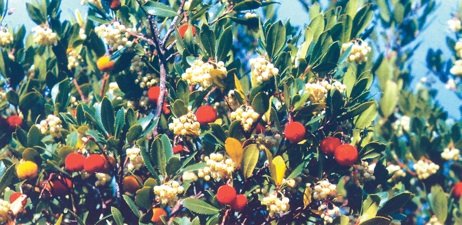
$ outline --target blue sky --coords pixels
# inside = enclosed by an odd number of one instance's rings
[[[450,18],[450,13],[454,10],[458,0],[439,0],[440,5],[434,15],[434,20],[425,31],[421,34],[419,38],[422,44],[415,54],[413,63],[415,80],[416,81],[421,77],[427,75],[427,70],[425,66],[425,59],[426,53],[429,48],[441,48],[447,54],[447,58],[451,56],[445,42],[445,38],[448,33],[446,21]],[[304,12],[302,7],[297,0],[280,0],[281,4],[279,10],[281,18],[291,19],[289,20],[296,25],[302,25],[309,22],[307,14]],[[438,81],[433,85],[439,91],[438,96],[438,100],[446,109],[449,113],[451,117],[460,118],[460,113],[458,108],[461,106],[462,102],[455,94],[445,88],[443,83]],[[25,11],[25,1],[21,0],[10,0],[11,8],[15,8],[15,13],[4,21],[10,26],[14,26],[24,22],[29,29],[33,24],[28,18]],[[80,0],[63,0],[63,11],[65,16],[71,14],[75,9],[80,8]],[[17,18],[23,18],[20,20]]]

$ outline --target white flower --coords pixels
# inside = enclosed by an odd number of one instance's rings
[[[450,73],[454,75],[460,75],[458,76],[462,75],[462,60],[460,59],[458,60],[456,60],[453,66],[450,70]]]
[[[342,51],[344,52],[349,48],[351,47],[351,50],[347,60],[350,62],[355,62],[359,64],[366,62],[368,60],[368,56],[367,56],[372,50],[370,46],[369,46],[367,42],[360,40],[353,40],[353,41],[346,43],[342,44]]]
[[[233,160],[226,156],[220,153],[211,153],[209,156],[205,156],[203,160],[207,166],[197,171],[197,177],[206,180],[204,181],[208,181],[211,179],[218,181],[232,177],[232,173],[236,170],[236,166]],[[195,178],[191,175],[192,181]]]
[[[253,123],[257,121],[260,115],[256,112],[254,110],[251,106],[245,105],[244,105],[238,108],[233,112],[230,114],[232,120],[240,121],[242,126],[245,131],[249,131],[252,127]]]
[[[75,68],[79,66],[82,61],[82,58],[79,52],[78,53],[75,49],[69,48],[67,52],[68,64],[68,69],[70,70]]]
[[[201,132],[200,128],[200,124],[197,120],[196,116],[191,111],[184,115],[183,115],[178,118],[173,118],[173,120],[169,125],[169,129],[172,130],[175,135],[181,135],[183,136],[187,135],[192,136],[199,136]]]
[[[190,67],[186,69],[185,73],[182,74],[182,79],[187,81],[191,85],[199,85],[203,90],[211,86],[216,82],[221,80],[227,76],[227,70],[222,61],[216,63],[208,62],[204,62],[200,59],[196,59]]]
[[[281,214],[287,212],[290,208],[290,204],[289,206],[290,199],[286,197],[282,194],[281,193],[279,198],[277,192],[272,192],[261,200],[261,204],[266,206],[269,212],[270,217],[272,217],[276,214]]]
[[[161,203],[163,205],[168,205],[172,207],[173,206],[177,203],[178,199],[178,195],[182,194],[184,191],[184,187],[180,185],[180,183],[176,181],[172,180],[160,185],[156,186],[153,188],[155,196],[156,201]]]
[[[459,32],[462,28],[462,24],[460,19],[459,21],[459,18],[454,17],[450,19],[447,22],[449,30],[453,32]]]
[[[389,164],[386,168],[389,174],[391,175],[390,180],[391,181],[395,181],[400,179],[401,178],[406,176],[406,174],[404,170],[402,170],[400,166],[392,164]]]
[[[104,173],[96,173],[95,176],[97,179],[97,181],[95,183],[96,186],[104,186],[110,182],[111,178],[112,177],[108,174]]]
[[[251,73],[252,81],[254,86],[256,86],[264,82],[269,80],[273,77],[278,75],[279,71],[275,66],[262,56],[256,58],[250,59]]]
[[[437,172],[439,169],[439,165],[438,165],[427,159],[420,159],[420,160],[416,162],[413,166],[413,167],[417,174],[418,178],[422,180],[426,179]]]
[[[457,90],[457,85],[454,79],[450,78],[449,78],[445,85],[445,86],[448,90],[452,90],[453,91]]]
[[[328,203],[324,202],[318,207],[318,211],[320,211],[322,212],[320,216],[324,221],[324,224],[329,224],[333,223],[333,220],[339,216],[341,215],[340,208],[337,206],[333,204],[330,204],[331,206],[330,208]]]
[[[119,50],[124,48],[125,47],[131,47],[133,43],[129,38],[131,37],[130,33],[134,33],[137,31],[136,30],[132,28],[128,28],[119,22],[117,22],[117,21],[110,24],[103,24],[95,28],[95,33],[105,41],[107,45],[114,49]]]
[[[0,46],[5,46],[10,45],[13,41],[13,36],[11,32],[5,27],[0,27]]]
[[[459,160],[460,156],[460,150],[452,146],[445,148],[441,154],[441,157],[445,160]]]
[[[61,131],[63,127],[62,126],[62,122],[59,117],[51,114],[49,115],[48,115],[46,119],[41,121],[40,122],[38,125],[36,125],[40,130],[42,134],[46,134],[48,133],[57,138],[61,137]]]
[[[439,222],[437,217],[434,215],[430,218],[430,220],[424,225],[443,225],[443,223]]]
[[[45,45],[43,46],[52,45],[56,45],[58,41],[58,35],[54,32],[52,31],[48,25],[44,24],[41,25],[36,27],[35,26],[32,30],[33,36],[33,42],[38,45]]]
[[[141,151],[139,147],[133,146],[133,147],[126,149],[126,154],[129,161],[127,165],[127,168],[129,171],[136,170],[140,169],[144,164],[144,161],[140,153]]]
[[[337,187],[336,185],[329,182],[329,180],[325,179],[324,180],[318,181],[314,187],[313,190],[313,199],[316,200],[323,201],[321,200],[331,199],[335,198],[337,195]]]

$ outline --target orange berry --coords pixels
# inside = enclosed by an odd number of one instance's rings
[[[335,149],[335,153],[334,154],[335,160],[339,165],[344,166],[352,166],[358,159],[359,154],[357,148],[354,146],[350,144],[342,144]]]
[[[84,171],[88,172],[89,173],[104,172],[106,168],[106,164],[107,162],[104,156],[103,156],[99,154],[92,154],[84,160]]]
[[[108,72],[112,70],[114,68],[115,62],[111,60],[110,56],[106,55],[105,55],[101,57],[97,60],[97,67],[100,71],[104,72]]]
[[[323,153],[327,155],[333,155],[335,151],[336,148],[342,144],[340,139],[339,139],[335,137],[326,137],[321,141],[320,148]]]
[[[133,175],[129,175],[129,176],[124,177],[123,182],[123,189],[125,192],[134,193],[141,187],[141,183],[139,178],[137,176]]]
[[[184,38],[186,34],[189,28],[191,30],[192,36],[195,36],[196,32],[196,28],[192,25],[186,23],[181,25],[180,25],[178,29],[179,34],[181,38]]]
[[[212,106],[208,105],[203,105],[205,106],[200,106],[197,110],[195,114],[196,117],[198,122],[202,125],[206,125],[206,124],[214,122],[217,118],[217,112]]]
[[[113,10],[117,10],[121,7],[121,3],[120,0],[112,0],[110,4],[110,8]]]
[[[20,179],[32,179],[36,177],[37,177],[38,171],[38,166],[35,162],[31,161],[20,161],[16,167],[16,169],[17,177]]]
[[[179,144],[177,146],[176,144],[173,148],[173,153],[176,154],[180,153],[184,150],[184,146]]]
[[[229,185],[223,185],[219,187],[217,191],[216,198],[219,203],[224,205],[228,205],[232,203],[235,199],[237,194],[235,188]]]
[[[158,223],[162,222],[162,217],[166,217],[167,216],[167,212],[162,208],[157,207],[153,208],[153,214],[151,220],[154,223]]]
[[[455,198],[459,199],[462,195],[462,182],[460,181],[456,183],[453,187],[452,194]]]
[[[11,194],[9,198],[10,203],[13,203],[17,199],[23,195],[23,194],[19,192],[15,192]],[[27,201],[27,198],[23,200],[22,203],[24,205],[26,205]]]
[[[238,194],[232,203],[231,206],[234,210],[238,211],[242,211],[247,205],[248,201],[246,196],[243,194]]]
[[[21,116],[17,115],[12,115],[7,118],[7,122],[10,128],[14,128],[13,129],[18,127],[22,125],[23,120]]]
[[[66,156],[64,164],[65,164],[65,169],[71,172],[78,172],[82,170],[83,170],[84,166],[85,158],[82,154],[75,152],[71,152],[73,153],[70,153]]]
[[[151,87],[150,87],[147,94],[148,96],[149,101],[155,103],[157,103],[158,100],[160,95],[160,87],[158,86],[153,86]]]
[[[289,122],[286,126],[284,130],[284,134],[287,140],[292,143],[297,143],[303,140],[306,134],[306,130],[303,124],[299,122]]]

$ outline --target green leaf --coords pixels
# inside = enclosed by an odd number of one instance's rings
[[[382,113],[384,117],[388,117],[394,112],[399,100],[399,88],[397,84],[391,80],[388,80],[386,84],[384,92],[382,98],[380,102],[380,108]]]
[[[431,194],[430,192],[429,197],[430,205],[434,215],[437,217],[439,222],[443,224],[445,223],[448,215],[448,196],[444,191],[441,186],[437,185],[433,185],[431,189]]]
[[[19,103],[19,97],[17,93],[15,91],[11,90],[9,91],[8,91],[7,95],[7,99],[9,103],[15,106],[17,106]]]
[[[114,134],[116,137],[120,137],[121,132],[123,132],[123,129],[125,125],[125,115],[124,108],[123,110],[122,108],[118,110],[116,114],[115,123]]]
[[[39,8],[34,5],[30,3],[26,2],[26,8],[30,18],[34,22],[38,25],[42,24],[46,22],[46,18],[43,14]]]
[[[392,220],[386,217],[374,217],[374,218],[367,220],[359,224],[362,225],[390,225]]]
[[[101,103],[101,117],[102,123],[106,131],[110,134],[114,134],[114,125],[115,121],[114,114],[114,110],[111,102],[106,98],[104,98]]]
[[[356,14],[353,20],[351,38],[357,37],[360,34],[368,27],[373,18],[373,11],[370,4],[368,4],[359,10]]]
[[[226,61],[226,58],[232,47],[233,41],[232,27],[230,26],[225,29],[224,30],[220,36],[218,42],[218,44],[215,51],[216,53],[216,57],[217,61]]]
[[[32,126],[29,131],[27,135],[27,146],[29,147],[40,146],[42,145],[42,141],[43,135],[37,126]]]
[[[117,208],[113,207],[111,207],[111,212],[115,222],[118,225],[123,225],[123,223],[124,219],[122,214]]]
[[[262,92],[260,92],[256,94],[252,101],[252,107],[255,111],[261,115],[268,111],[269,105],[269,100],[267,96]]]
[[[241,1],[234,6],[234,10],[236,11],[249,10],[257,9],[262,6],[262,4],[260,0],[243,0],[245,1]]]
[[[142,129],[141,125],[136,124],[129,128],[129,129],[127,133],[127,142],[130,143],[134,142],[142,133]]]
[[[402,208],[410,201],[412,200],[413,196],[413,194],[409,192],[405,192],[397,195],[391,198],[379,209],[378,214],[381,215],[389,215],[400,210]]]
[[[201,29],[200,34],[200,38],[202,46],[207,53],[207,55],[212,57],[215,56],[216,40],[215,33],[205,24],[204,24]]]
[[[0,179],[0,194],[1,192],[2,194],[6,187],[10,186],[13,180],[16,176],[14,175],[15,171],[15,164],[10,164],[5,171],[2,171]]]
[[[281,52],[285,45],[287,36],[286,35],[286,29],[282,22],[280,21],[279,21],[275,23],[270,27],[266,36],[266,50],[268,54],[269,57],[273,59],[277,57],[280,52]]]
[[[123,194],[123,198],[127,204],[130,209],[137,218],[141,217],[140,216],[140,213],[138,208],[135,203],[131,198],[130,196],[124,195]]]
[[[256,166],[258,162],[260,150],[259,150],[257,145],[255,144],[250,144],[244,148],[244,154],[242,164],[242,170],[245,178],[248,178],[252,176]]]
[[[181,117],[179,116],[186,115],[188,113],[188,109],[186,105],[182,100],[178,99],[172,104],[172,113],[177,117]]]
[[[152,204],[154,199],[154,193],[152,187],[146,186],[143,187],[136,192],[135,199],[135,203],[140,207],[144,209],[148,209],[152,208]]]
[[[177,15],[177,14],[178,13],[168,6],[162,3],[150,1],[143,5],[143,7],[147,12],[150,15],[162,17],[173,17]]]
[[[181,168],[182,164],[180,159],[178,158],[180,157],[172,157],[168,160],[166,168],[167,175],[172,176],[176,175],[179,169]]]
[[[198,199],[192,198],[188,198],[183,201],[183,206],[192,212],[203,215],[213,215],[218,214],[220,210],[217,208],[204,201]]]
[[[377,105],[375,104],[370,104],[368,108],[361,113],[361,114],[357,116],[355,121],[354,123],[356,128],[361,129],[365,129],[372,125],[372,123],[375,119],[377,116]]]

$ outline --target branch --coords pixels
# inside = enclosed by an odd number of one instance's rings
[[[180,4],[180,6],[177,12],[177,16],[174,17],[171,23],[169,28],[166,33],[162,41],[164,44],[163,43],[163,48],[166,48],[166,46],[165,46],[169,38],[175,29],[176,28],[176,24],[179,19],[182,14],[183,16],[184,11],[184,7],[186,0],[182,0]]]

